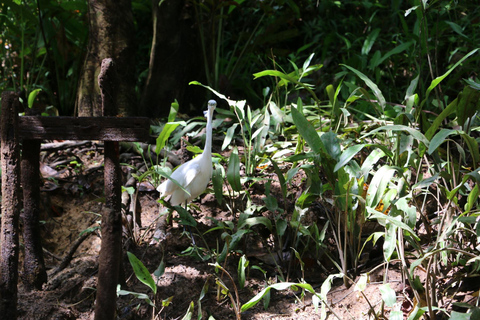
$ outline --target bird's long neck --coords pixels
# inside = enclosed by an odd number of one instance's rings
[[[212,137],[212,123],[213,111],[210,107],[208,110],[207,117],[206,134],[206,138],[205,145],[203,153],[204,155],[209,156],[211,155]]]

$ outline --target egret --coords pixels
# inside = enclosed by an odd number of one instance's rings
[[[205,146],[202,154],[187,162],[181,165],[172,173],[171,177],[189,193],[187,193],[183,190],[175,183],[169,179],[163,182],[157,189],[160,193],[161,197],[165,197],[171,195],[169,201],[172,206],[176,206],[182,204],[186,204],[197,197],[204,192],[212,176],[212,158],[211,154],[212,134],[212,123],[213,113],[217,103],[215,100],[208,100],[208,110],[203,112],[207,119],[206,130],[206,137]]]

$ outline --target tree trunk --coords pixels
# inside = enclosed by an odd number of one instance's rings
[[[83,69],[83,73],[80,78],[77,96],[76,107],[78,116],[102,116],[102,109],[100,91],[97,80],[101,67],[102,59],[111,58],[117,67],[118,78],[117,87],[113,100],[117,102],[117,110],[120,115],[132,115],[135,102],[135,94],[134,90],[135,84],[135,68],[134,57],[135,53],[133,16],[131,9],[131,0],[89,0],[89,38],[88,47]]]
[[[142,97],[141,104],[142,115],[150,117],[164,116],[168,114],[172,102],[177,99],[181,107],[184,111],[204,105],[206,94],[205,89],[198,86],[188,86],[189,82],[195,80],[203,82],[204,74],[201,45],[196,33],[193,8],[188,5],[185,0],[152,0],[153,30],[153,37],[150,58],[149,71]]]

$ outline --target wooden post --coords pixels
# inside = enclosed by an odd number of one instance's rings
[[[117,141],[104,141],[104,187],[106,203],[106,209],[103,214],[101,230],[102,234],[102,240],[99,261],[99,266],[95,312],[95,320],[114,320],[116,308],[116,290],[122,266],[122,229],[121,206],[121,186],[119,158],[119,145]],[[103,111],[103,116],[111,116],[115,115],[115,101],[112,99],[115,88],[113,80],[114,68],[112,59],[103,59],[102,64],[101,71],[98,77],[99,85],[101,92]]]
[[[17,293],[18,271],[18,252],[19,248],[18,229],[19,214],[20,210],[19,192],[20,174],[18,134],[18,127],[17,129],[19,98],[12,92],[3,92],[1,104],[1,152],[2,174],[2,209],[0,241],[1,248],[0,253],[0,314],[3,319],[17,319]]]
[[[104,143],[105,160],[104,163],[104,169],[106,208],[103,212],[101,230],[102,238],[100,254],[95,313],[95,320],[100,320],[115,319],[116,303],[116,287],[119,282],[120,268],[122,261],[122,230],[120,205],[120,195],[121,187],[119,177],[118,142],[106,141]]]
[[[41,140],[24,140],[22,145],[21,177],[23,192],[23,200],[24,210],[21,216],[23,221],[24,260],[24,270],[22,276],[23,283],[26,289],[30,290],[34,288],[40,290],[43,284],[47,282],[47,274],[45,268],[42,247],[42,242],[39,225],[40,185],[39,158]]]

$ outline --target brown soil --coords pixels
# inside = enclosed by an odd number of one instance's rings
[[[155,310],[144,300],[128,295],[120,296],[117,301],[117,319],[183,319],[191,302],[195,305],[193,318],[197,319],[201,290],[208,284],[205,295],[201,300],[202,319],[237,319],[229,297],[217,292],[216,279],[222,279],[234,299],[237,282],[237,265],[242,252],[248,256],[249,270],[245,287],[238,290],[240,304],[246,303],[269,283],[281,282],[281,276],[288,276],[288,281],[299,282],[304,279],[319,293],[322,284],[328,275],[337,272],[326,256],[304,255],[305,269],[302,275],[298,260],[286,258],[278,268],[267,249],[276,250],[272,242],[275,238],[264,228],[253,226],[253,232],[243,237],[236,249],[222,265],[235,280],[234,285],[226,274],[216,270],[211,264],[215,258],[203,260],[187,254],[193,243],[187,229],[175,223],[167,229],[166,237],[161,241],[154,241],[153,236],[159,213],[158,193],[148,184],[143,184],[138,195],[140,205],[141,225],[134,233],[126,232],[124,239],[124,249],[134,253],[144,264],[156,280],[158,288],[157,295],[153,295],[149,288],[137,280],[125,254],[124,263],[126,283],[125,290],[147,294],[156,306]],[[49,278],[42,291],[26,292],[20,282],[19,289],[19,319],[93,319],[97,268],[102,233],[98,230],[102,208],[103,172],[100,165],[103,159],[101,148],[83,146],[80,148],[43,153],[43,164],[48,165],[61,159],[75,156],[80,166],[68,162],[64,170],[59,172],[42,170],[45,183],[42,195],[45,214],[42,218],[43,242]],[[374,269],[382,260],[371,254],[360,268],[361,273],[372,271],[364,292],[354,291],[355,285],[346,288],[341,279],[335,280],[328,296],[329,306],[328,319],[373,319],[372,308],[378,314],[388,315],[391,308],[383,306],[380,288],[386,281],[397,294],[397,302],[392,309],[404,311],[405,318],[413,307],[407,298],[412,299],[399,271],[399,263],[392,262],[386,275],[384,266]],[[316,311],[309,293],[303,295],[301,290],[272,291],[268,308],[264,308],[262,301],[252,308],[241,314],[241,319],[261,320],[266,319],[321,319],[320,310]],[[238,217],[233,215],[226,204],[219,205],[212,193],[208,192],[195,201],[195,206],[190,209],[198,223],[198,230],[191,229],[198,251],[206,255],[206,243],[212,251],[219,252],[223,247],[222,230],[207,232],[203,239],[197,235],[212,228],[216,221],[237,221]],[[77,250],[71,263],[62,271],[55,273],[55,269],[81,233],[86,231],[91,233]],[[261,206],[265,195],[265,187],[258,182],[252,190],[251,200]],[[144,161],[138,156],[128,155],[123,157],[129,164],[139,168]],[[307,216],[321,224],[321,210],[312,208]],[[301,175],[293,185],[290,192],[302,192]],[[164,274],[157,278],[153,274],[163,260],[165,264]],[[235,203],[229,203],[230,208],[243,206],[243,201],[240,196]],[[279,193],[278,185],[272,184],[272,193]],[[171,297],[171,303],[163,308],[161,303]],[[288,208],[291,204],[283,204],[279,195],[279,206]],[[259,266],[265,271],[265,275],[252,266]],[[271,217],[271,213],[263,211],[263,215]]]

